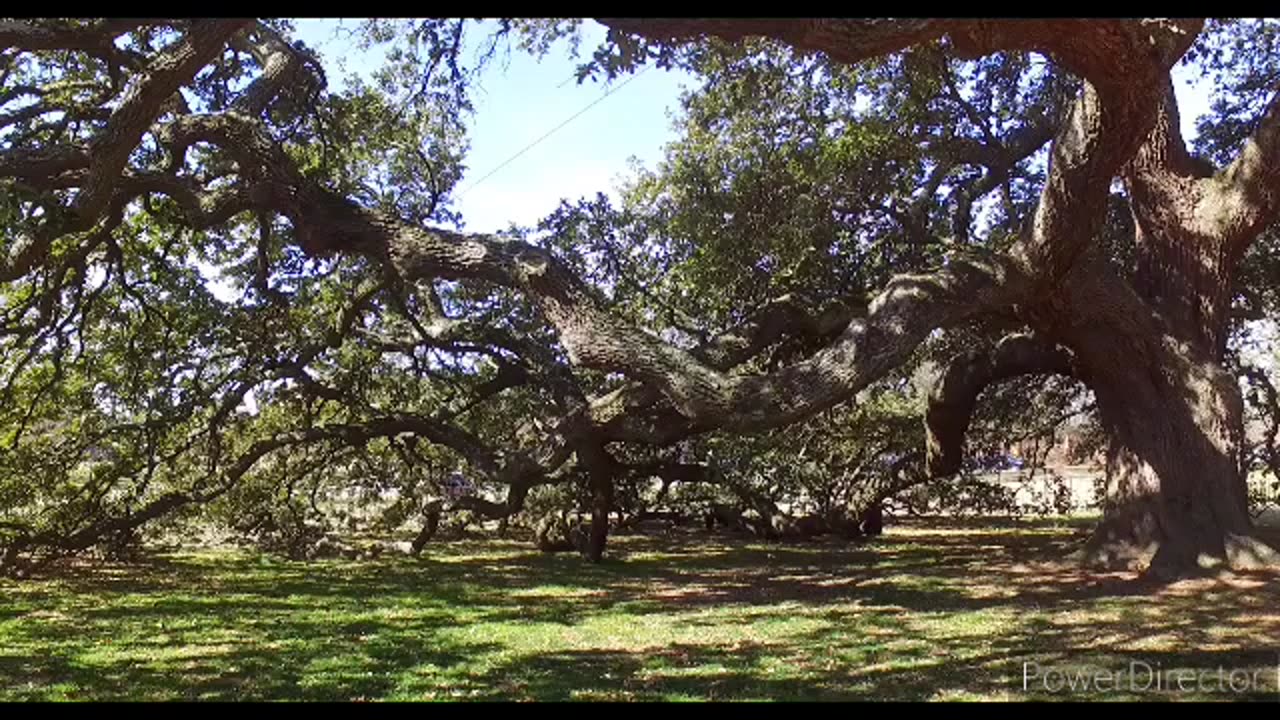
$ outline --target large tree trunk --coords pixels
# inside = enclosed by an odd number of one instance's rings
[[[1280,554],[1256,538],[1247,506],[1247,494],[1241,450],[1243,438],[1242,402],[1235,378],[1222,367],[1223,327],[1204,325],[1225,323],[1223,312],[1193,313],[1184,304],[1190,294],[1138,298],[1113,275],[1099,272],[1081,283],[1092,309],[1079,311],[1072,348],[1097,399],[1100,416],[1109,437],[1104,518],[1085,548],[1085,559],[1093,565],[1145,568],[1149,575],[1168,579],[1214,567],[1253,569],[1280,564]],[[1176,265],[1173,258],[1159,264],[1167,274]],[[1204,293],[1192,300],[1204,302]]]
[[[609,516],[613,506],[613,475],[609,472],[592,471],[591,476],[592,504],[592,518],[586,551],[587,558],[594,563],[601,562],[607,539],[609,524]]]
[[[424,525],[411,544],[411,554],[417,556],[436,533],[440,522],[443,507],[441,501],[430,501],[424,510]]]
[[[1195,364],[1170,352],[1189,371],[1177,374],[1160,371],[1169,369],[1133,367],[1095,385],[1101,415],[1110,436],[1104,518],[1086,549],[1089,560],[1106,565],[1140,563],[1158,576],[1176,576],[1200,568],[1223,565],[1235,568],[1253,568],[1275,562],[1275,553],[1252,537],[1245,481],[1239,462],[1240,400],[1232,377],[1213,362]]]
[[[602,560],[608,535],[609,517],[614,505],[614,483],[619,471],[619,465],[605,449],[602,442],[584,442],[575,449],[580,462],[587,468],[591,501],[592,519],[582,552],[592,563],[598,563]]]
[[[1221,172],[1189,155],[1179,132],[1179,117],[1171,80],[1164,79],[1162,106],[1145,142],[1123,171],[1135,227],[1135,264],[1126,282],[1096,261],[1076,274],[1068,290],[1070,344],[1087,375],[1110,439],[1104,519],[1086,548],[1086,557],[1102,564],[1146,563],[1150,574],[1171,577],[1218,565],[1242,569],[1280,565],[1278,553],[1254,537],[1242,460],[1242,403],[1236,380],[1224,367],[1235,268],[1245,249],[1273,213],[1248,191],[1250,152]]]

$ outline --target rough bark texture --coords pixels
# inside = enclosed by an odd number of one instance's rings
[[[1192,568],[1225,564],[1237,569],[1253,569],[1276,561],[1275,552],[1251,537],[1252,527],[1247,509],[1245,481],[1239,467],[1240,401],[1232,377],[1213,363],[1192,358],[1187,350],[1172,344],[1161,353],[1159,368],[1130,368],[1095,384],[1100,409],[1111,439],[1107,467],[1107,503],[1104,520],[1086,550],[1088,560],[1104,565],[1133,564],[1149,566],[1153,574],[1171,576]]]
[[[1276,564],[1276,553],[1255,538],[1247,510],[1245,479],[1239,456],[1243,437],[1241,400],[1234,377],[1221,366],[1220,349],[1210,340],[1221,328],[1189,328],[1178,324],[1183,306],[1150,301],[1101,264],[1081,267],[1073,276],[1069,318],[1057,327],[1096,395],[1101,418],[1109,435],[1106,502],[1103,522],[1085,548],[1084,559],[1096,565],[1143,567],[1155,576],[1170,577],[1213,566],[1249,569]],[[1171,318],[1161,315],[1169,307]]]
[[[609,516],[613,509],[614,481],[618,471],[618,466],[600,444],[579,450],[579,457],[588,468],[591,497],[591,523],[587,537],[584,555],[594,564],[602,561],[609,530]]]

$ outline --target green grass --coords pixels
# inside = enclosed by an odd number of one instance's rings
[[[1080,530],[1051,523],[983,525],[954,521],[892,527],[882,540],[868,544],[765,545],[707,535],[615,538],[608,562],[592,567],[573,555],[543,555],[520,543],[469,541],[437,545],[419,558],[294,563],[227,551],[164,555],[140,566],[84,564],[44,579],[0,583],[0,700],[266,699],[270,700],[595,699],[852,699],[1280,699],[1275,683],[1280,649],[1280,588],[1275,577],[1233,574],[1150,588],[1123,574],[1087,575],[1061,561]],[[1249,693],[1192,688],[1190,692],[1047,692],[1041,681],[1022,691],[1024,662],[1057,669],[1124,670],[1137,661],[1162,671],[1232,669],[1254,672]]]

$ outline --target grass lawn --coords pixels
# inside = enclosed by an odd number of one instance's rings
[[[82,565],[43,579],[0,583],[0,700],[268,699],[273,700],[578,699],[840,699],[865,700],[1002,699],[1280,699],[1280,581],[1275,576],[1230,574],[1154,588],[1141,586],[1126,574],[1084,574],[1061,560],[1081,529],[1053,522],[986,524],[933,521],[894,526],[876,543],[771,545],[709,535],[620,536],[611,541],[609,561],[592,567],[575,555],[542,555],[521,542],[467,541],[435,545],[420,558],[295,563],[230,551],[170,554],[140,565]],[[1134,678],[1111,678],[1121,691],[1060,691],[1070,676],[1078,684],[1100,672],[1132,670]]]

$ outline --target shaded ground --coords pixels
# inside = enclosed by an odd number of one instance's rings
[[[85,566],[57,577],[19,583],[0,582],[0,700],[55,699],[869,699],[1280,699],[1280,578],[1266,575],[1229,574],[1156,588],[1138,585],[1127,574],[1087,575],[1060,561],[1082,532],[1066,524],[932,522],[892,527],[882,540],[858,547],[833,542],[783,546],[704,536],[621,536],[610,546],[614,558],[594,567],[571,555],[544,556],[521,544],[479,540],[434,546],[420,558],[292,563],[236,553],[173,554],[142,566]],[[1100,671],[1118,673],[1119,690],[1079,690]]]

